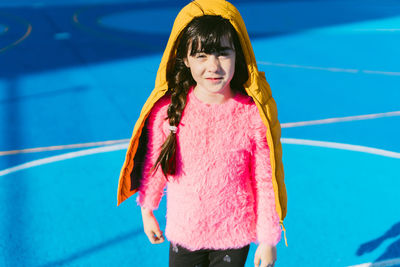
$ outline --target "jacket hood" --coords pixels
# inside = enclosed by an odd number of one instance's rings
[[[168,91],[168,87],[166,75],[168,62],[175,57],[176,52],[175,49],[177,39],[180,33],[193,18],[204,15],[219,15],[224,18],[228,19],[237,32],[244,54],[249,74],[249,78],[243,86],[248,95],[253,99],[259,110],[261,118],[267,127],[267,139],[270,150],[270,154],[272,173],[272,180],[275,194],[276,208],[284,233],[283,220],[286,215],[287,199],[282,160],[282,151],[280,139],[281,135],[281,128],[278,117],[276,104],[272,96],[271,90],[263,72],[258,71],[254,53],[250,41],[244,22],[238,10],[229,2],[222,0],[197,0],[191,2],[180,11],[175,20],[167,45],[162,57],[157,74],[154,88],[142,109],[140,116],[135,125],[120,175],[118,191],[118,205],[138,191],[139,182],[135,178],[135,173],[140,176],[138,164],[133,163],[144,153],[144,147],[139,144],[145,142],[145,137],[141,134],[146,119],[155,103]]]
[[[174,49],[176,46],[177,39],[180,33],[193,18],[204,15],[219,15],[229,20],[237,32],[238,34],[245,58],[250,76],[245,85],[246,92],[260,103],[265,103],[271,95],[270,90],[266,90],[268,91],[266,95],[258,90],[260,81],[266,79],[260,79],[259,75],[264,76],[264,72],[259,72],[257,66],[254,53],[250,41],[244,22],[239,12],[232,4],[227,1],[221,0],[197,0],[188,4],[180,11],[175,20],[170,36],[159,67],[156,78],[155,86],[154,90],[159,91],[166,92],[168,88],[166,76],[167,72],[167,65],[170,59],[175,57],[176,52]]]

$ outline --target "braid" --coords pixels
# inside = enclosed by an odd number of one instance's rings
[[[231,89],[236,92],[246,94],[243,84],[248,80],[247,66],[237,33],[234,28],[227,19],[225,19],[220,16],[205,15],[203,16],[194,18],[180,33],[172,49],[175,53],[171,54],[167,64],[167,72],[168,92],[171,96],[171,100],[167,112],[168,116],[164,119],[169,119],[169,125],[178,127],[187,101],[187,96],[190,87],[196,84],[192,76],[189,68],[185,65],[184,60],[189,52],[193,55],[193,46],[192,51],[188,51],[188,45],[190,41],[203,42],[210,43],[203,46],[206,47],[214,47],[220,43],[220,39],[213,37],[227,35],[231,40],[236,51],[236,57],[235,74],[231,81]],[[167,173],[172,175],[176,173],[176,152],[177,144],[176,133],[171,131],[162,146],[160,154],[150,171],[156,171],[161,164],[162,171],[168,182]]]
[[[183,111],[187,102],[187,96],[190,86],[194,85],[195,83],[188,68],[187,68],[182,59],[176,58],[175,60],[174,69],[168,76],[168,84],[171,100],[167,110],[167,117],[164,119],[169,119],[169,125],[177,127],[181,120]],[[158,166],[161,165],[162,171],[168,182],[167,174],[175,175],[176,169],[176,151],[177,143],[176,134],[172,130],[161,147],[161,151],[154,165],[152,166],[151,171],[157,170]]]

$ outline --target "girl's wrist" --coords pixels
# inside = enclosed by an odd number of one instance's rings
[[[142,214],[147,214],[145,215],[149,214],[153,214],[153,211],[150,209],[143,207],[141,207]]]
[[[262,243],[259,243],[259,245],[270,247],[275,247],[275,246],[269,243],[264,242],[260,242]]]

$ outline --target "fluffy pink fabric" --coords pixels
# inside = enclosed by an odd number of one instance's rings
[[[272,183],[268,144],[266,138],[266,128],[261,119],[258,109],[250,96],[240,94],[221,104],[207,104],[194,96],[193,87],[189,90],[188,99],[177,133],[177,160],[176,175],[168,175],[169,183],[165,179],[160,166],[153,176],[149,176],[149,170],[159,155],[161,146],[170,132],[168,128],[167,111],[170,99],[164,95],[154,106],[149,116],[149,140],[142,181],[137,200],[138,205],[154,210],[158,207],[167,184],[167,208],[165,236],[172,243],[177,243],[192,251],[205,248],[214,249],[240,248],[252,242],[275,245],[281,240],[281,229],[278,215],[275,208],[275,201]]]

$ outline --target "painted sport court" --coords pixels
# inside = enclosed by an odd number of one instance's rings
[[[153,88],[155,75],[175,17],[179,11],[189,1],[55,0],[32,1],[14,0],[0,2],[0,266],[167,266],[169,241],[153,246],[144,234],[140,210],[134,196],[117,207],[117,185],[128,142],[142,106]],[[285,220],[288,242],[288,248],[282,239],[278,246],[278,266],[400,266],[400,140],[400,3],[396,1],[335,1],[331,0],[291,1],[232,0],[243,16],[253,45],[260,70],[265,72],[278,106],[278,113],[282,128],[282,142],[288,200],[288,214]],[[164,231],[166,197],[155,214]],[[256,245],[252,243],[246,266],[252,267]]]

